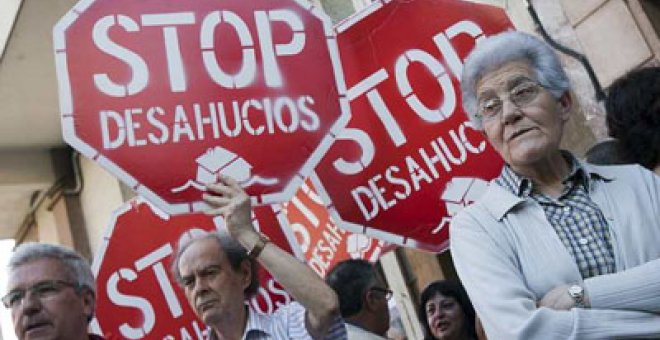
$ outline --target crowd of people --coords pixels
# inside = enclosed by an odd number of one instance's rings
[[[606,104],[608,129],[613,139],[589,154],[595,161],[586,162],[559,147],[565,126],[576,105],[568,79],[552,49],[534,36],[519,32],[506,32],[484,39],[466,58],[461,81],[463,106],[473,127],[481,131],[506,164],[481,198],[454,217],[450,228],[451,252],[460,281],[431,282],[419,295],[419,321],[427,339],[573,339],[660,338],[660,173],[660,67],[651,67],[632,72],[612,84]],[[182,235],[172,259],[171,271],[197,317],[207,326],[208,339],[386,339],[390,327],[389,300],[393,294],[375,265],[363,260],[347,260],[336,265],[323,279],[256,230],[252,223],[250,198],[234,179],[223,177],[208,186],[203,200],[212,207],[206,214],[224,216],[226,231]],[[94,278],[87,262],[78,253],[61,246],[28,242],[17,247],[10,260],[8,290],[1,300],[11,312],[15,331],[19,339],[102,339],[99,335],[88,334],[88,326],[94,315],[96,298]],[[266,269],[295,300],[272,314],[261,314],[245,302],[257,292],[257,265]]]

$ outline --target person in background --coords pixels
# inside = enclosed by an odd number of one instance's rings
[[[489,339],[554,339],[660,338],[660,190],[660,177],[638,165],[598,166],[579,161],[570,152],[559,149],[565,125],[573,109],[573,100],[568,79],[554,51],[539,39],[523,32],[505,32],[487,38],[478,44],[465,60],[461,83],[463,106],[474,128],[484,131],[485,137],[506,163],[500,174],[477,201],[454,216],[450,228],[451,253],[458,274],[469,295]]]
[[[585,158],[588,163],[599,165],[615,165],[630,164],[634,162],[626,161],[623,155],[619,141],[615,139],[609,139],[600,142],[592,146],[585,154]]]
[[[96,298],[95,287],[95,280],[88,263],[82,256],[70,249],[57,245],[34,243],[25,243],[16,248],[9,261],[9,279],[7,287],[8,291],[2,298],[3,305],[10,310],[15,332],[19,340],[36,339],[81,340],[98,340],[104,338],[88,333],[88,325],[94,316]]]
[[[420,299],[419,314],[420,320],[425,333],[425,340],[477,340],[477,335],[475,329],[475,312],[466,292],[460,283],[453,281],[443,280],[430,283],[422,292]]]
[[[250,198],[234,179],[222,176],[217,183],[209,184],[203,198],[210,207],[206,215],[223,215],[227,231],[193,235],[186,233],[181,237],[172,261],[173,276],[182,288],[191,307],[200,320],[210,328],[210,340],[223,339],[346,339],[344,324],[339,314],[339,303],[333,290],[308,267],[274,244],[264,235],[256,231],[252,223]],[[296,301],[281,307],[272,315],[258,313],[246,302],[257,290],[258,283],[256,265],[257,261],[273,276]]]
[[[384,339],[390,324],[390,316],[388,306],[388,301],[392,295],[392,291],[386,288],[384,281],[378,273],[374,265],[364,260],[356,259],[341,261],[331,269],[326,276],[326,282],[338,295],[341,314],[345,321],[349,340],[372,340]]]
[[[640,164],[660,175],[660,66],[637,69],[618,79],[610,86],[605,104],[606,110],[606,119],[610,136],[620,140],[621,155],[627,162]]]

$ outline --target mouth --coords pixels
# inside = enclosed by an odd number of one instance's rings
[[[529,128],[523,128],[516,131],[509,137],[509,140],[512,140],[526,133],[535,129],[536,128],[531,127]]]
[[[451,326],[451,323],[447,321],[440,321],[435,324],[435,328],[442,332],[444,332],[448,330]]]
[[[218,300],[212,299],[214,300],[208,300],[197,304],[197,310],[201,312],[205,312],[205,311],[214,307],[217,301]]]
[[[31,333],[41,332],[46,330],[52,325],[48,322],[46,321],[37,321],[35,322],[30,322],[24,329],[24,333],[28,334]]]

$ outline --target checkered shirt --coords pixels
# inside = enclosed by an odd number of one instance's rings
[[[564,189],[559,198],[557,199],[535,191],[532,181],[513,172],[509,166],[505,166],[500,175],[495,182],[523,199],[532,199],[539,203],[544,211],[547,219],[576,263],[581,274],[584,279],[591,277],[615,272],[615,263],[608,224],[601,210],[588,195],[592,181],[606,180],[594,173],[589,174],[569,152],[563,152],[564,158],[569,162],[571,169],[570,173],[563,181]]]

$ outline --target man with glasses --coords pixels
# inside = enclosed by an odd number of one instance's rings
[[[16,248],[9,262],[9,281],[7,286],[8,292],[2,298],[3,305],[10,310],[16,335],[21,340],[36,339],[83,340],[96,340],[103,339],[99,335],[88,334],[87,328],[94,314],[95,302],[95,281],[88,263],[82,256],[67,248],[57,245],[33,243],[25,243]]]
[[[192,310],[209,328],[209,339],[241,339],[245,340],[286,339],[304,340],[318,339],[339,340],[346,339],[344,324],[339,314],[336,294],[322,279],[307,266],[273,243],[264,235],[255,230],[252,219],[250,198],[236,180],[221,175],[217,183],[209,184],[204,199],[210,208],[206,213],[210,215],[220,215],[224,217],[226,229],[212,233],[186,232],[180,239],[172,261],[173,275],[183,290]],[[257,261],[296,301],[282,306],[273,314],[262,314],[253,309],[247,302],[257,291],[259,283],[257,277]]]
[[[451,251],[456,269],[482,322],[489,339],[573,339],[660,338],[660,199],[660,177],[637,165],[597,166],[580,161],[569,152],[560,149],[564,128],[574,108],[569,81],[552,49],[537,38],[521,32],[505,32],[488,38],[478,44],[465,61],[461,82],[463,106],[474,128],[482,130],[486,139],[505,161],[506,165],[481,198],[453,218],[450,231]]]
[[[389,328],[390,318],[388,306],[388,301],[392,296],[392,291],[386,288],[383,280],[373,265],[365,260],[353,259],[337,263],[326,276],[326,282],[332,287],[339,297],[340,311],[345,321],[349,340],[383,340]]]

